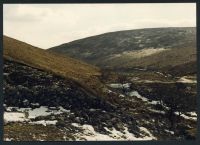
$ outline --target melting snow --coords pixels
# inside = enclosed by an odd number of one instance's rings
[[[119,131],[114,128],[111,129],[111,130],[105,127],[104,129],[110,133],[108,135],[104,134],[101,134],[95,131],[93,127],[90,125],[82,125],[82,126],[76,123],[72,123],[73,126],[83,129],[83,133],[77,133],[76,135],[78,140],[85,140],[83,139],[90,141],[102,141],[123,140],[152,140],[156,139],[146,128],[142,127],[140,129],[144,131],[144,132],[148,134],[148,136],[146,136],[138,138],[134,136],[135,135],[129,132],[127,127],[124,127],[124,131],[122,132]]]
[[[129,92],[128,95],[132,97],[133,96],[135,96],[145,102],[149,102],[148,103],[153,105],[160,104],[159,101],[152,101],[150,102],[147,98],[143,97],[136,91],[131,91],[133,92]],[[195,120],[196,122],[197,118],[197,114],[194,112],[188,112],[186,113],[190,115],[191,116],[187,116],[186,114],[182,114],[181,117],[183,117],[185,119],[191,120]],[[165,112],[163,111],[156,110],[152,109],[148,109],[151,111],[157,113],[165,114]],[[167,105],[161,104],[167,111],[169,108],[170,107],[165,106]],[[176,115],[178,115],[178,112],[175,112]]]
[[[180,78],[177,82],[188,83],[197,83],[197,80],[188,79],[187,76],[184,76]]]
[[[152,135],[148,129],[144,127],[140,127],[140,130],[145,132],[145,133],[149,135],[147,138],[147,136],[143,137],[146,139],[144,140],[150,140],[155,139],[153,140],[157,139]]]
[[[110,84],[108,85],[112,88],[118,89],[116,88],[130,88],[131,83],[119,84],[121,83],[112,83],[114,84]]]
[[[119,97],[125,97],[125,95],[121,94],[120,93]]]
[[[161,103],[158,101],[154,101],[154,100],[148,103],[151,103],[149,104],[156,105]]]
[[[165,77],[169,77],[168,76],[161,72],[155,72],[158,74]]]
[[[31,108],[22,108],[18,109],[19,111],[24,112],[28,112],[28,118],[30,119],[35,118],[39,116],[47,116],[51,114],[51,112],[47,112],[48,110],[48,108],[44,106],[39,107],[41,108],[36,108],[32,110]]]
[[[184,119],[197,121],[197,116],[194,117],[188,116],[185,114],[181,114],[180,116],[184,118]],[[179,115],[179,113],[177,112],[174,113],[177,115]],[[190,112],[193,114],[195,112]]]
[[[129,92],[128,95],[132,97],[134,96],[142,100],[143,101],[148,103],[149,104],[156,105],[158,104],[163,105],[161,106],[167,110],[170,108],[168,107],[162,102],[162,104],[159,103],[161,102],[153,100],[151,101],[148,99],[142,96],[136,91],[131,91],[133,92]],[[154,112],[157,110],[150,110]],[[160,112],[160,111],[158,112],[163,113],[165,112]]]
[[[31,124],[41,124],[45,126],[48,125],[55,125],[57,122],[57,120],[49,121],[51,120],[41,120],[39,121],[31,122]]]
[[[150,109],[149,108],[150,111],[156,113],[165,114],[165,112],[160,110]]]
[[[4,112],[4,121],[5,123],[10,122],[18,122],[29,121],[29,119],[33,119],[40,116],[47,116],[53,114],[60,114],[64,112],[68,112],[69,114],[70,110],[67,110],[62,107],[59,107],[59,110],[49,110],[48,107],[44,106],[39,107],[41,108],[30,109],[32,108],[18,108],[14,107],[18,112]],[[56,123],[51,121],[46,121],[46,124],[47,124]],[[38,121],[40,122],[35,122],[33,123],[45,124],[45,123],[42,122],[44,121]],[[8,106],[8,110],[11,111],[13,107],[9,107]],[[27,115],[26,117],[26,113],[27,111]]]
[[[169,133],[173,135],[174,133],[174,131],[170,131],[166,129],[165,128],[165,132]]]
[[[187,114],[189,114],[191,116],[197,117],[197,113],[195,112],[187,112]]]
[[[63,107],[59,107],[59,110],[49,110],[48,107],[44,106],[39,107],[41,108],[30,109],[32,108],[21,108],[17,110],[23,112],[28,112],[28,118],[30,119],[35,118],[41,116],[47,116],[53,114],[60,114],[64,112],[70,112],[69,110],[65,110]]]
[[[5,138],[4,141],[12,141],[14,139],[12,138]]]
[[[112,91],[110,90],[108,90],[108,93],[112,93]]]
[[[129,92],[128,95],[132,97],[134,96],[140,99],[145,102],[149,101],[148,100],[147,98],[143,97],[136,91],[131,91],[133,92]]]
[[[24,113],[14,112],[4,112],[4,121],[5,123],[10,122],[22,122],[28,120],[25,118],[25,114]]]

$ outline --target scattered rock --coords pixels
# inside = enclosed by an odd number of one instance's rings
[[[75,122],[80,123],[81,123],[81,121],[80,117],[75,117],[75,120],[74,118]]]
[[[24,101],[23,99],[23,104],[26,108],[29,104],[29,101],[26,99]]]
[[[30,106],[32,108],[39,108],[40,106],[40,104],[38,103],[31,103]]]

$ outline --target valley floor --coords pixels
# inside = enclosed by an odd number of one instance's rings
[[[130,110],[137,119],[138,124],[140,131],[140,137],[136,137],[133,133],[130,133],[125,123],[122,125],[118,131],[115,127],[109,127],[111,128],[104,127],[104,131],[100,132],[96,131],[92,125],[88,124],[84,124],[80,122],[81,116],[75,116],[74,113],[69,110],[67,110],[60,106],[56,107],[41,106],[35,109],[29,108],[7,107],[4,115],[4,119],[6,124],[4,128],[5,133],[4,138],[6,141],[13,140],[36,140],[40,141],[51,140],[63,141],[68,140],[88,140],[86,141],[94,140],[98,141],[109,140],[150,140],[167,139],[171,138],[175,135],[174,131],[169,129],[169,125],[167,125],[167,120],[160,119],[163,118],[166,112],[165,111],[157,110],[156,105],[160,103],[157,101],[150,100],[142,96],[136,91],[131,91],[128,97],[122,94],[118,96],[122,98],[127,97],[126,101],[130,101],[135,104],[142,105],[134,110]],[[193,129],[196,127],[197,115],[195,112],[189,112],[186,114],[182,114],[180,119],[187,124],[187,129]],[[94,112],[99,112],[96,114],[106,113],[106,110],[101,110],[90,108],[89,111]],[[69,118],[70,122],[65,121]],[[51,138],[52,135],[55,138]],[[164,108],[167,109],[167,107]]]
[[[154,84],[156,87],[166,83],[151,80],[151,83],[142,81],[139,79],[132,78],[130,82],[123,83],[117,82],[107,82],[107,90],[108,98],[104,99],[100,99],[99,97],[92,97],[87,95],[78,88],[71,82],[62,79],[49,73],[19,64],[13,64],[13,62],[6,62],[4,74],[6,77],[4,84],[4,93],[6,97],[4,107],[4,141],[63,141],[94,140],[98,141],[109,140],[130,140],[134,141],[139,140],[170,140],[195,139],[197,124],[197,116],[195,106],[185,111],[180,116],[178,111],[174,113],[176,120],[176,128],[171,128],[169,119],[167,115],[169,111],[169,106],[162,102],[162,103],[153,96],[149,95]],[[190,93],[195,96],[195,91],[196,82],[190,77],[183,76],[182,78],[177,78],[177,82],[180,81],[185,84]],[[16,74],[17,72],[30,81],[24,83],[22,78],[12,77],[12,74]],[[165,89],[170,86],[167,82],[163,89]],[[19,93],[23,98],[14,95]],[[18,66],[13,69],[13,65]],[[17,82],[22,85],[16,85]],[[27,96],[23,95],[24,93],[29,95]]]
[[[106,133],[100,133],[95,130],[92,125],[86,124],[82,125],[78,123],[69,123],[62,126],[61,119],[67,116],[71,117],[74,113],[70,112],[69,110],[65,110],[61,107],[56,111],[44,106],[40,106],[42,107],[34,109],[26,108],[18,108],[8,107],[6,112],[4,114],[4,118],[7,123],[5,127],[5,137],[4,135],[6,141],[11,140],[39,140],[37,141],[51,140],[52,135],[56,137],[52,140],[79,140],[94,140],[98,141],[102,140],[155,140],[156,138],[144,127],[140,127],[140,130],[145,133],[142,137],[135,137],[135,135],[129,132],[126,126],[122,126],[123,130],[124,131],[120,131],[113,127],[108,128],[104,127]],[[26,116],[26,111],[31,116]],[[90,109],[91,111],[95,111],[95,109]],[[17,110],[14,112],[10,110]],[[76,116],[75,119],[79,119]]]

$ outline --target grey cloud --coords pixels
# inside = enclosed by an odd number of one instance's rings
[[[196,8],[195,4],[179,4],[173,3],[175,4],[8,4],[4,5],[4,34],[29,43],[33,45],[38,46],[42,48],[47,48],[64,43],[85,37],[98,34],[107,32],[131,29],[145,28],[152,27],[183,27],[196,26]]]

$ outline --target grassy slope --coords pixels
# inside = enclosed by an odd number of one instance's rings
[[[98,68],[88,64],[82,62],[75,59],[57,54],[52,53],[30,45],[28,44],[9,37],[5,36],[3,38],[3,46],[4,50],[3,55],[5,59],[13,60],[18,62],[48,71],[58,74],[67,78],[72,79],[78,82],[78,83],[86,88],[91,89],[96,89],[94,92],[97,92],[97,87],[102,85],[98,79],[98,78],[101,74],[99,69]]]

